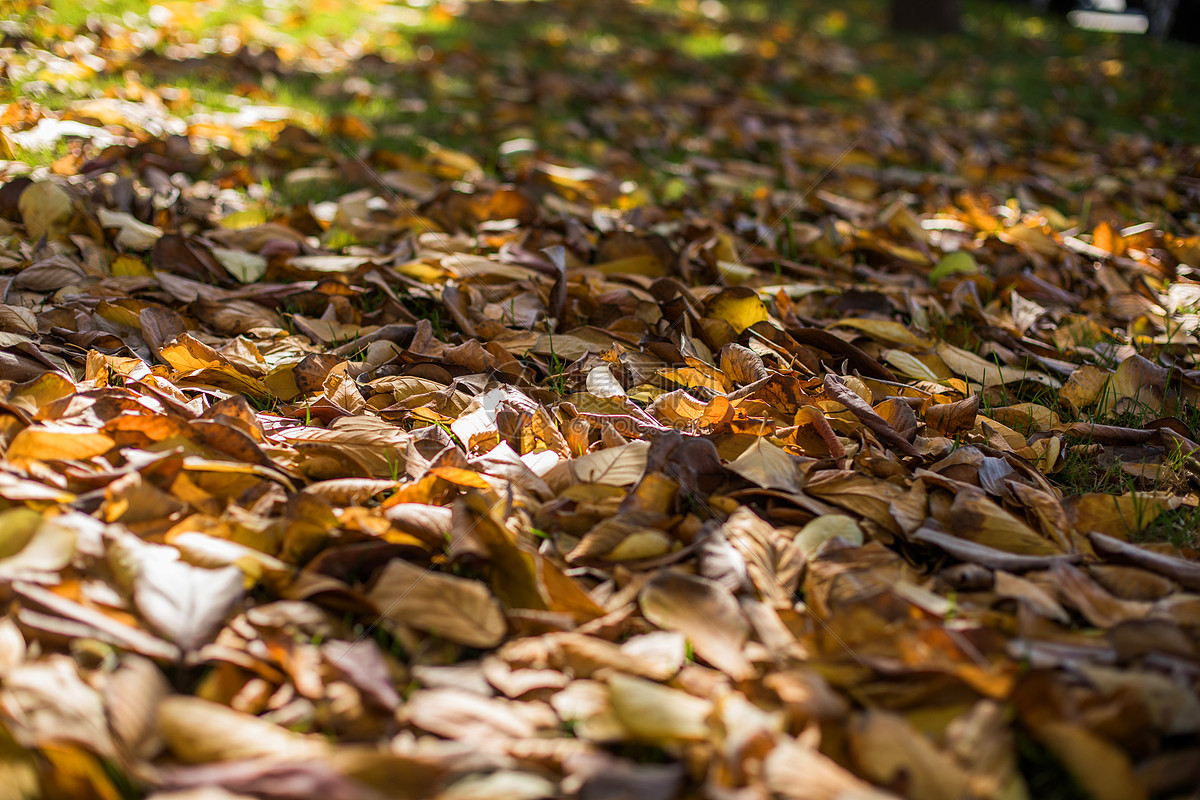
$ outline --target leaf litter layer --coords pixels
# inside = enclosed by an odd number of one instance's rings
[[[991,73],[969,57],[956,72],[920,41],[905,64],[921,86],[888,93],[889,42],[853,40],[850,16],[704,2],[673,7],[571,3],[372,6],[368,35],[313,36],[301,11],[225,18],[213,36],[179,4],[58,25],[42,14],[6,32],[0,246],[0,763],[12,796],[501,797],[1179,797],[1200,781],[1200,563],[1197,552],[1198,148],[1163,137],[1105,132],[1084,121],[1130,113],[1113,40],[1088,40],[1086,55],[1059,59],[1055,38],[1031,36],[1066,115],[1051,115],[1021,93],[978,95]],[[43,142],[56,143],[47,168],[22,163]],[[1139,73],[1151,87],[1170,64]]]

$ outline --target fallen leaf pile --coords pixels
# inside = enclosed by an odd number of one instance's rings
[[[583,37],[602,4],[541,3],[543,54],[420,45],[411,63],[252,31],[206,56],[165,13],[141,29],[101,20],[86,37],[15,48],[5,68],[50,84],[135,65],[120,89],[55,109],[22,99],[0,111],[8,157],[34,135],[83,137],[48,169],[0,161],[0,779],[5,797],[515,798],[1029,798],[1057,785],[1094,798],[1182,797],[1200,782],[1200,601],[1199,502],[1200,148],[1141,135],[1100,135],[1070,116],[1047,123],[1017,100],[984,114],[913,101],[871,102],[853,47],[767,18],[726,33],[723,4],[706,0],[666,17],[682,37],[724,36],[731,71],[684,52]],[[219,118],[198,112],[165,77],[206,64],[238,84],[309,70],[341,94],[443,110],[480,141],[471,153],[425,138],[415,153],[381,146],[368,112],[313,119],[252,102]],[[810,69],[859,110],[788,102],[781,88]],[[430,13],[498,24],[517,4],[439,4]],[[319,199],[279,204],[264,186],[351,185]],[[421,71],[429,97],[380,94],[407,69]]]

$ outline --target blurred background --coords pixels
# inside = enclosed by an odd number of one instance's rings
[[[950,172],[970,181],[1001,181],[1036,146],[1083,150],[1117,135],[1144,149],[1150,140],[1182,144],[1200,142],[1200,49],[1195,48],[1197,0],[1037,0],[1033,2],[968,0],[646,0],[510,2],[343,0],[100,0],[94,3],[0,0],[0,160],[70,175],[87,168],[107,147],[181,133],[224,154],[226,165],[256,152],[234,185],[255,188],[286,208],[366,179],[328,154],[355,151],[372,170],[405,170],[432,162],[448,177],[478,170],[511,176],[533,157],[565,169],[602,169],[626,204],[703,200],[724,189],[751,196],[757,189],[807,185],[865,131],[872,131],[860,159],[904,169]],[[553,180],[585,180],[567,171]],[[408,187],[420,199],[429,188]]]

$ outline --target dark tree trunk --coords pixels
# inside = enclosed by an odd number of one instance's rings
[[[891,0],[891,27],[893,31],[910,33],[929,34],[954,33],[960,31],[960,21],[961,5],[960,0]]]

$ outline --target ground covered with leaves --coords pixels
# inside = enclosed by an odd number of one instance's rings
[[[11,2],[0,52],[0,488],[0,795],[6,797],[371,798],[870,798],[1185,797],[1200,781],[1200,443],[1200,160],[1194,50],[1086,35],[998,6],[969,6],[963,37],[923,41],[885,37],[882,3],[412,3],[100,3],[100,13]]]

